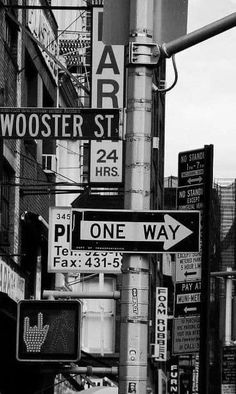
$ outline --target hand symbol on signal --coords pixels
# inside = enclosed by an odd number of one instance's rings
[[[26,345],[27,351],[28,352],[39,352],[41,351],[41,347],[45,341],[46,339],[49,328],[49,325],[44,325],[43,327],[43,315],[40,311],[38,314],[38,324],[31,327],[29,317],[25,317],[24,320],[24,329],[23,338]]]

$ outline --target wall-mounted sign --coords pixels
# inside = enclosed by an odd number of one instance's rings
[[[0,138],[13,139],[22,138],[45,139],[49,138],[53,139],[98,140],[117,140],[121,138],[119,130],[120,124],[119,125],[120,111],[116,109],[67,108],[65,109],[49,108],[5,108],[0,108]]]
[[[178,282],[190,281],[199,280],[201,279],[201,254],[200,252],[198,253],[177,253],[176,255],[175,272],[175,281]]]
[[[72,209],[71,244],[71,250],[96,250],[117,251],[133,253],[147,253],[190,251],[199,251],[199,211],[142,211],[120,210],[100,210]]]
[[[49,231],[48,254],[48,272],[72,272],[89,273],[98,272],[118,274],[121,272],[122,254],[118,252],[108,251],[110,252],[88,251],[74,252],[70,250],[70,228],[71,208],[63,207],[51,207],[49,211]]]
[[[123,177],[123,141],[110,141],[112,140],[97,141],[95,140],[90,142],[90,174],[89,183],[102,184],[113,184],[122,183]]]
[[[0,260],[0,292],[5,293],[11,298],[17,302],[24,299],[25,297],[25,279],[22,277],[7,264],[1,259]]]
[[[199,352],[200,346],[200,316],[192,316],[194,317],[173,318],[173,354],[194,353]]]
[[[155,357],[155,360],[162,362],[167,360],[167,333],[168,311],[167,309],[168,305],[168,288],[160,287],[156,287],[156,313],[155,336],[155,340],[154,347],[155,351],[153,357]]]
[[[178,356],[171,356],[168,365],[169,376],[168,383],[168,393],[178,393],[179,381],[179,363]]]
[[[97,108],[124,108],[124,45],[104,45],[102,40],[103,24],[103,7],[92,7],[92,22],[92,68],[92,92],[91,96],[92,102],[92,107]]]

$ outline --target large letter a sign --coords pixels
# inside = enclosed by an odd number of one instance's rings
[[[93,21],[92,54],[92,108],[123,108],[124,70],[124,46],[120,45],[104,45],[102,40],[103,8],[99,7],[93,7]]]

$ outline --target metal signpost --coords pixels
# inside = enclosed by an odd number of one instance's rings
[[[120,210],[100,210],[72,209],[71,240],[71,250],[94,250],[117,251],[129,253],[146,253],[157,252],[161,253],[181,251],[199,251],[199,212],[195,211],[142,211]]]
[[[175,289],[175,316],[184,316],[197,315],[200,321],[201,342],[199,339],[199,349],[195,348],[195,352],[200,352],[200,364],[199,383],[200,391],[207,391],[208,381],[208,358],[209,312],[209,256],[210,246],[209,237],[211,193],[212,183],[213,159],[213,145],[207,145],[202,148],[179,153],[178,168],[178,180],[177,205],[179,209],[194,210],[201,210],[202,214],[201,241],[201,251],[198,255],[192,254],[178,254],[176,260],[176,269],[175,274],[176,278]],[[174,338],[178,333],[174,331],[179,329],[174,324],[173,333]]]

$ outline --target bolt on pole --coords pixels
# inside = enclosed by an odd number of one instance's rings
[[[126,142],[125,175],[125,209],[138,210],[146,210],[150,209],[151,131],[152,87],[152,69],[146,65],[147,61],[145,54],[149,51],[149,45],[152,41],[153,19],[153,0],[130,0],[129,43],[138,42],[142,48],[142,52],[136,64],[129,64],[127,79],[127,107]],[[134,392],[141,394],[146,394],[147,381],[148,319],[149,259],[148,255],[134,254],[125,254],[122,269],[121,308],[120,354],[119,373],[119,394]]]

